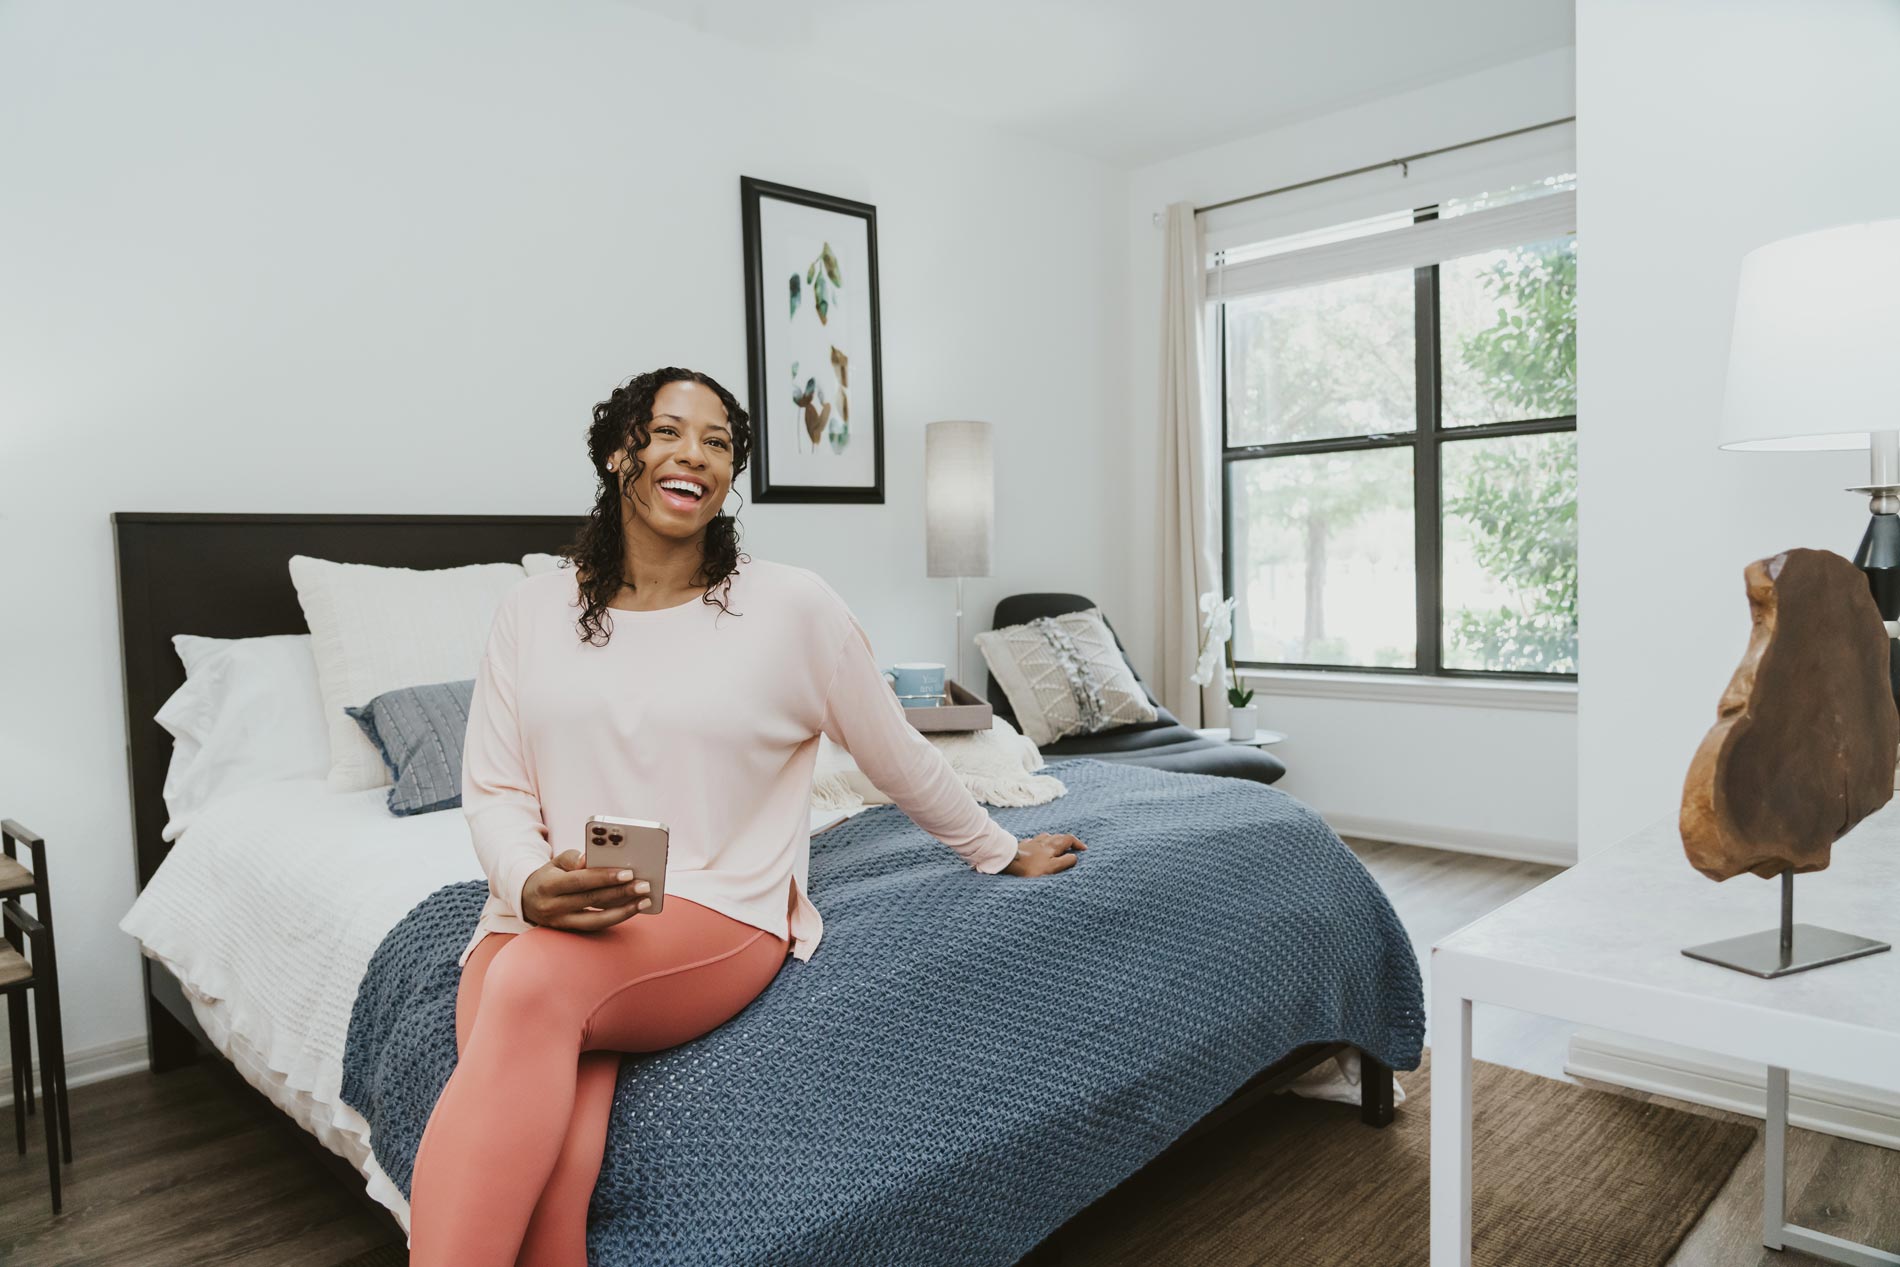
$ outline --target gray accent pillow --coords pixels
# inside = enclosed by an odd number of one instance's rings
[[[1083,610],[975,634],[976,643],[1017,718],[1021,731],[1039,748],[1072,734],[1088,734],[1158,719],[1158,715],[1095,606]]]
[[[344,707],[381,755],[393,785],[387,796],[388,809],[398,817],[460,807],[463,748],[475,679],[401,688],[383,693],[363,707]]]

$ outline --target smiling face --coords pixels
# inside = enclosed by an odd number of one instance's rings
[[[698,382],[676,381],[663,384],[655,394],[649,428],[650,442],[637,453],[645,465],[630,489],[638,515],[656,532],[681,539],[701,533],[723,504],[733,476],[733,439],[725,409],[716,393]],[[700,488],[697,499],[682,483]]]

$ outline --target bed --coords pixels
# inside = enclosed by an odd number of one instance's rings
[[[115,515],[139,900],[124,926],[141,941],[153,1070],[210,1058],[235,1074],[231,1086],[289,1122],[339,1179],[387,1213],[394,1232],[406,1235],[408,1161],[443,1068],[442,1027],[396,1026],[390,1017],[444,1010],[442,962],[471,928],[482,885],[459,812],[392,818],[379,789],[337,794],[316,779],[255,786],[212,805],[177,842],[165,842],[162,791],[171,738],[152,716],[185,675],[168,641],[175,632],[230,638],[304,631],[303,617],[284,565],[292,553],[389,566],[441,568],[557,549],[576,523],[553,516]],[[1227,824],[1260,814],[1260,836],[1289,865],[1357,894],[1349,928],[1326,899],[1280,897],[1281,915],[1312,948],[1264,989],[1256,972],[1243,981],[1191,981],[1191,957],[1168,967],[1182,998],[1216,988],[1271,1009],[1284,997],[1306,1000],[1305,1041],[1280,1045],[1238,1003],[1223,1030],[1205,1006],[1188,1011],[1205,1031],[1182,1039],[1185,1064],[1106,1072],[1015,1125],[1011,1148],[990,1148],[972,1132],[962,1154],[911,1158],[877,1177],[877,1202],[815,1212],[807,1225],[746,1243],[757,1261],[851,1261],[839,1246],[858,1246],[871,1262],[903,1248],[892,1240],[963,1167],[995,1180],[1080,1123],[1113,1129],[1098,1140],[1079,1127],[1060,1147],[1089,1154],[1059,1201],[998,1224],[988,1243],[962,1246],[957,1261],[1007,1262],[1177,1137],[1206,1127],[1350,1047],[1364,1051],[1362,1119],[1379,1126],[1392,1116],[1390,1066],[1416,1067],[1424,1022],[1415,960],[1390,907],[1330,831],[1316,838],[1310,811],[1264,785],[1163,771],[1125,771],[1087,758],[1053,764],[1075,787],[1059,815],[1109,836],[1138,810],[1173,819],[1245,787],[1270,801],[1221,802]],[[961,878],[893,806],[881,806],[814,836],[814,897],[827,909],[828,941],[851,920],[900,919],[863,895],[890,893],[898,875],[922,893]],[[829,980],[790,973],[731,1027],[651,1060],[655,1080],[702,1043],[729,1044],[734,1058],[800,1022],[798,989],[863,992],[848,953],[832,953]],[[686,1146],[603,1171],[598,1228],[590,1217],[590,1257],[603,1264],[623,1261],[613,1205],[673,1200],[701,1160]],[[675,1222],[677,1262],[709,1257],[705,1238],[745,1222],[688,1211]],[[873,1088],[947,1121],[963,1106],[893,1074]],[[638,1071],[624,1067],[615,1121],[653,1110]],[[743,1135],[726,1096],[685,1126]],[[1390,963],[1376,992],[1364,963],[1343,949],[1370,939]],[[1093,949],[1094,972],[1116,973],[1115,943]],[[433,1069],[432,1078],[403,1090],[388,1070]],[[1116,874],[1084,830],[1100,884]],[[803,1193],[800,1209],[824,1205],[828,1188]],[[1163,962],[1165,941],[1144,950],[1143,964]],[[753,1159],[738,1157],[722,1169],[739,1175]],[[1137,1030],[1108,1036],[1137,1049]],[[973,1044],[988,1021],[967,1017]],[[721,1260],[749,1261],[722,1244]]]

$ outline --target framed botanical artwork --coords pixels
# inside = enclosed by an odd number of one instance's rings
[[[745,265],[750,410],[755,436],[752,497],[755,502],[884,502],[884,472],[876,222],[874,206],[748,177],[740,178]]]

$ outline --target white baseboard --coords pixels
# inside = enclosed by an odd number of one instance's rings
[[[1408,845],[1566,867],[1578,861],[1574,843],[1470,830],[1414,824],[1355,815],[1322,811],[1322,816],[1338,834]]]
[[[1683,1047],[1640,1040],[1612,1032],[1582,1029],[1571,1037],[1565,1071],[1573,1077],[1585,1078],[1758,1117],[1765,1116],[1765,1067]],[[1789,1121],[1798,1127],[1892,1149],[1900,1149],[1900,1096],[1795,1072],[1790,1075]]]
[[[81,1049],[68,1049],[66,1056],[66,1081],[68,1089],[150,1069],[146,1038],[142,1034]],[[10,1107],[13,1102],[13,1072],[9,1062],[0,1061],[0,1108]],[[36,1114],[40,1105],[41,1072],[36,1045],[32,1050],[33,1097]]]

